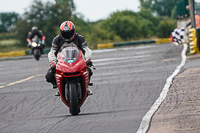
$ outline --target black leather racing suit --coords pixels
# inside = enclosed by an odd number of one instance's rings
[[[33,39],[36,34],[42,41],[42,38],[44,35],[42,31],[37,31],[39,32],[30,32],[29,31],[28,36],[27,39],[28,37],[31,41],[32,37]]]
[[[45,36],[42,31],[37,30],[39,31],[35,32],[29,32],[26,40],[27,40],[28,43],[30,43],[33,37],[34,38],[36,36],[37,36],[41,39],[43,48],[45,44]]]

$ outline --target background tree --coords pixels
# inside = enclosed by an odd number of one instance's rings
[[[153,16],[151,14],[148,10],[142,10],[141,12],[137,13],[131,11],[127,11],[117,12],[113,13],[108,19],[102,22],[101,23],[101,29],[103,29],[107,31],[110,31],[114,33],[118,36],[123,40],[126,41],[136,39],[144,38],[149,37],[155,34],[156,32],[156,24],[160,23],[158,22],[160,21]]]
[[[172,17],[172,11],[176,5],[176,4],[178,0],[140,0],[141,8],[151,9],[151,11],[155,14],[159,16],[163,16]]]
[[[20,15],[14,12],[9,12],[7,13],[0,13],[0,33],[5,32],[9,32],[14,26],[18,19],[19,16]]]
[[[157,37],[162,38],[168,38],[173,30],[176,28],[176,20],[167,18],[163,18],[163,19],[159,24],[157,28],[157,35],[156,33]]]
[[[105,30],[113,32],[117,35],[121,37],[123,40],[127,40],[131,38],[135,38],[139,37],[141,32],[141,28],[142,27],[138,26],[139,21],[140,22],[138,14],[130,11],[126,11],[120,12],[118,10],[118,12],[111,14],[111,16],[106,20],[101,23],[101,28]]]
[[[34,0],[32,5],[30,6],[29,10],[24,13],[20,18],[16,25],[17,37],[18,38],[20,39],[21,43],[21,45],[26,46],[26,38],[29,31],[31,31],[31,29],[33,26],[37,26],[40,30],[42,30],[46,37],[46,42],[47,46],[51,46],[51,43],[54,37],[58,34],[59,34],[59,27],[62,22],[68,20],[72,19],[72,13],[74,10],[73,3],[69,3],[72,1],[70,0],[64,0],[66,1],[57,0],[56,3],[46,2],[48,3],[43,3],[39,0]]]
[[[19,46],[27,47],[26,42],[27,35],[31,30],[32,26],[37,26],[41,30],[42,30],[46,37],[46,45],[50,48],[53,38],[60,33],[59,29],[60,25],[63,21],[70,20],[75,24],[77,32],[85,37],[88,44],[91,48],[96,48],[98,43],[116,42],[129,41],[133,41],[143,39],[149,39],[159,37],[169,37],[171,33],[176,26],[175,20],[162,16],[175,16],[175,12],[176,10],[175,6],[174,1],[162,0],[140,0],[141,4],[141,11],[137,13],[129,10],[113,12],[107,19],[94,22],[85,21],[84,16],[79,13],[75,13],[75,6],[72,0],[55,0],[55,2],[47,2],[45,3],[40,0],[33,0],[32,4],[19,18],[15,26],[15,30],[13,30],[16,35],[17,39],[21,42]],[[11,19],[7,16],[6,22]],[[8,38],[6,35],[6,37],[2,35],[2,38]],[[162,12],[160,11],[162,7]],[[157,13],[157,16],[154,14]]]

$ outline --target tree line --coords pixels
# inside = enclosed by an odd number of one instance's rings
[[[75,24],[77,32],[85,37],[88,44],[91,48],[96,48],[96,44],[101,43],[116,42],[131,41],[143,39],[158,38],[162,38],[169,37],[171,32],[176,28],[176,20],[174,17],[176,13],[174,9],[176,5],[176,1],[162,0],[140,0],[141,10],[137,13],[129,10],[119,11],[113,12],[107,19],[94,22],[85,21],[82,14],[75,13],[76,8],[73,0],[55,0],[55,2],[43,2],[39,0],[33,0],[32,5],[21,15],[14,13],[0,13],[0,33],[10,32],[14,34],[16,39],[20,40],[19,46],[26,46],[26,39],[28,32],[30,32],[32,26],[37,26],[41,30],[42,30],[46,37],[46,45],[51,47],[51,43],[54,37],[59,34],[59,27],[62,22],[67,20],[71,20]]]

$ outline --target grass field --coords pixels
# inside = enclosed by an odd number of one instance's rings
[[[21,43],[17,40],[13,39],[9,39],[7,40],[0,40],[0,53],[8,52],[12,51],[16,51],[27,50],[30,48],[24,47],[18,47],[17,44]]]
[[[3,46],[7,46],[14,45],[18,43],[19,43],[19,41],[14,39],[11,39],[7,40],[0,40],[0,45]]]

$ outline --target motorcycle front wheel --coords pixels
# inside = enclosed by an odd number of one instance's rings
[[[73,115],[78,115],[80,111],[80,109],[78,107],[78,93],[76,84],[69,84],[70,99],[70,107],[71,105],[70,113]]]
[[[40,60],[39,59],[41,55],[41,53],[40,49],[34,49],[33,53],[36,60]]]

